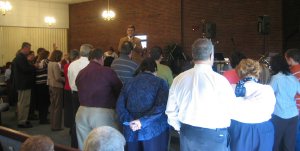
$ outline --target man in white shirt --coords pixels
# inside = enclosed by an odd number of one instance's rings
[[[193,68],[182,73],[175,78],[169,92],[169,97],[166,112],[168,116],[168,122],[175,130],[180,131],[180,151],[198,150],[221,151],[225,151],[229,150],[228,133],[227,129],[230,125],[230,112],[232,104],[235,98],[235,95],[231,86],[226,78],[212,70],[212,66],[214,59],[214,48],[212,43],[209,39],[197,39],[192,46],[192,55],[195,65]]]
[[[82,44],[80,48],[80,58],[74,61],[69,65],[68,70],[68,74],[69,84],[71,88],[72,92],[72,102],[74,117],[72,117],[72,121],[73,119],[75,124],[75,116],[80,104],[79,103],[78,93],[77,92],[78,90],[75,83],[76,78],[79,72],[89,64],[89,60],[88,59],[90,51],[93,49],[93,46],[89,44]],[[71,146],[76,148],[78,147],[76,135],[76,126],[74,125],[71,129]]]

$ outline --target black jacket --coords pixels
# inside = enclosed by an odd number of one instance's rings
[[[18,53],[14,59],[12,63],[13,84],[17,90],[22,90],[31,89],[33,85],[34,67],[34,66],[29,63],[25,54],[21,53]]]

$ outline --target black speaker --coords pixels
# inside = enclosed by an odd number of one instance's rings
[[[266,15],[262,15],[264,16],[259,16],[258,19],[258,32],[262,34],[266,35],[270,33],[270,17]]]
[[[215,38],[216,36],[216,24],[214,23],[205,23],[205,27],[204,32],[206,37],[209,38]]]

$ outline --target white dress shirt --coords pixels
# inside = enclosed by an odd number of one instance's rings
[[[175,78],[171,86],[169,93],[169,97],[167,106],[166,113],[168,117],[168,123],[173,126],[175,130],[180,130],[180,123],[182,123],[198,127],[213,129],[220,128],[225,128],[230,126],[230,118],[231,113],[232,105],[235,99],[235,95],[233,90],[227,79],[221,75],[213,71],[211,66],[206,64],[196,64],[195,67],[189,70],[182,73]]]
[[[78,90],[75,83],[76,78],[79,72],[89,64],[89,61],[87,57],[81,57],[77,60],[76,60],[69,65],[68,70],[68,74],[69,84],[71,88],[72,91],[78,91]]]
[[[270,119],[275,107],[276,99],[274,93],[274,92],[271,86],[267,85],[260,84],[252,81],[247,81],[244,86],[246,89],[246,93],[244,97],[237,97],[236,101],[234,102],[234,106],[232,114],[232,119],[244,123],[252,124],[257,123],[261,123],[269,120]]]

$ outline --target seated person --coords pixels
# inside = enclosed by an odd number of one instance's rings
[[[20,150],[21,151],[54,151],[54,144],[52,140],[48,137],[43,135],[35,135],[37,136],[32,136],[26,139],[26,141],[21,145]]]
[[[107,126],[102,126],[97,128],[96,128],[91,131],[88,136],[84,143],[84,151],[124,151],[125,141],[125,139],[123,135],[117,130],[111,127]]]

